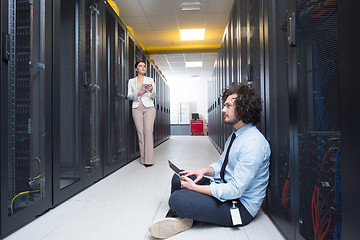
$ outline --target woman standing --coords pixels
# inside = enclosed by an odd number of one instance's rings
[[[135,63],[135,69],[137,72],[137,77],[129,79],[128,84],[128,99],[133,101],[132,104],[132,114],[133,118],[137,131],[139,141],[139,145],[141,158],[141,163],[146,167],[152,166],[154,163],[153,140],[153,133],[154,121],[156,113],[153,100],[156,96],[156,90],[154,82],[152,78],[145,76],[146,70],[146,65],[144,61],[139,61]]]

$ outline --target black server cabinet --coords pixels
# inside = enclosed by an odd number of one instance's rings
[[[272,149],[272,163],[271,172],[273,176],[270,181],[269,196],[269,213],[286,236],[290,239],[341,239],[342,226],[341,219],[341,151],[340,100],[339,64],[337,24],[337,9],[335,1],[315,8],[312,1],[303,1],[293,5],[284,1],[277,1],[273,9],[269,7],[269,19],[278,19],[275,24],[269,26],[269,31],[275,35],[274,41],[269,41],[269,53],[270,59],[278,64],[268,68],[270,83],[270,133]],[[278,107],[289,101],[288,108]]]
[[[54,175],[53,188],[55,205],[68,198],[99,179],[102,175],[102,156],[100,135],[101,131],[101,100],[100,92],[103,85],[101,81],[101,51],[100,47],[102,43],[100,16],[102,12],[100,1],[88,1],[80,0],[76,1],[60,0],[55,2],[54,11],[54,28],[59,30],[54,32],[54,61],[53,77],[54,81],[53,96],[54,152],[53,156],[54,164]]]
[[[102,24],[104,12],[104,2],[97,0],[87,0],[82,3],[83,8],[82,15],[82,24],[84,27],[84,35],[81,40],[85,46],[81,50],[84,57],[82,63],[84,68],[81,80],[83,84],[81,101],[81,105],[84,109],[82,120],[81,132],[83,157],[84,182],[83,186],[86,187],[103,178],[104,151],[102,147],[102,137],[104,133],[102,127],[104,123],[102,97],[103,92],[105,91],[104,70],[101,63],[105,62],[102,46],[104,46],[104,27]]]
[[[161,141],[162,123],[162,108],[163,100],[162,102],[163,94],[162,83],[159,72],[157,70],[155,76],[158,88],[158,93],[159,93],[157,97],[158,101],[157,118],[157,125],[156,136],[157,136],[156,140],[156,144],[159,144],[160,140]]]
[[[125,106],[124,102],[125,98],[124,91],[124,83],[125,39],[124,40],[125,34],[124,25],[119,21],[117,16],[110,5],[106,4],[103,28],[104,26],[104,56],[106,60],[104,62],[104,78],[106,81],[103,93],[104,111],[103,115],[106,120],[104,121],[103,128],[104,143],[103,148],[105,153],[104,170],[104,174],[106,175],[112,172],[127,163],[126,162],[127,154],[125,144],[125,138],[124,129],[126,129],[124,122]]]
[[[54,153],[54,176],[53,184],[54,206],[81,190],[83,174],[81,169],[80,126],[81,119],[79,102],[80,98],[79,88],[81,84],[79,79],[80,73],[80,34],[79,30],[80,26],[80,1],[68,1],[64,0],[54,2],[54,28],[59,30],[54,32],[54,57],[53,62],[54,66],[53,73],[54,85],[53,97],[54,145],[53,149]]]
[[[154,123],[154,137],[153,142],[154,140],[154,146],[156,146],[158,141],[159,117],[159,101],[160,101],[158,96],[160,95],[159,82],[157,78],[157,71],[155,67],[152,67],[152,76],[151,76],[154,80],[156,88],[157,94],[157,96],[154,101],[155,111],[156,109],[156,115]]]
[[[159,100],[160,106],[158,118],[159,120],[159,125],[157,133],[158,135],[157,143],[159,144],[161,142],[163,135],[164,122],[163,119],[164,114],[163,114],[164,96],[164,83],[160,77],[159,71],[157,74],[157,80],[159,83],[159,93],[160,93],[158,97],[160,101]]]
[[[128,31],[127,36],[128,41],[128,45],[127,52],[128,50],[127,60],[129,64],[128,67],[129,75],[127,81],[131,78],[136,77],[135,64],[138,61],[144,61],[146,64],[146,56],[144,51],[140,47],[134,39],[132,35]],[[128,129],[128,160],[131,161],[135,159],[140,156],[140,152],[136,128],[132,116],[132,102],[127,101],[129,105],[128,108],[128,122],[129,120]]]
[[[151,71],[152,67],[150,59],[147,59],[146,62],[147,69],[146,74],[146,76],[151,77],[153,77],[151,75]]]
[[[342,152],[342,131],[340,123],[340,112],[347,113],[340,106],[340,100],[346,96],[340,95],[341,87],[339,73],[339,30],[346,26],[338,26],[337,1],[313,1],[261,0],[257,1],[237,0],[233,8],[228,26],[225,31],[223,40],[213,74],[214,78],[209,84],[209,96],[215,100],[209,102],[209,123],[210,137],[221,152],[228,129],[222,126],[219,97],[223,88],[228,86],[231,77],[235,72],[230,73],[231,64],[238,66],[236,79],[246,80],[254,84],[264,101],[263,121],[259,128],[270,142],[272,152],[270,169],[271,174],[267,198],[262,206],[288,239],[341,239],[343,226],[341,217],[342,213],[342,170],[341,166]],[[234,31],[238,34],[237,42],[232,42]],[[236,65],[232,58],[237,58]]]
[[[52,1],[1,1],[1,8],[1,110],[1,204],[0,208],[1,216],[0,222],[1,226],[0,235],[5,235],[33,219],[51,207],[52,198],[51,143],[51,99],[51,16]]]
[[[269,40],[265,49],[266,61],[264,78],[268,79],[269,91],[266,101],[271,103],[265,107],[266,115],[265,121],[267,134],[266,136],[270,141],[272,154],[271,155],[270,180],[267,195],[267,209],[269,214],[284,234],[290,238],[294,237],[295,227],[295,210],[294,199],[296,199],[296,192],[290,186],[290,182],[295,182],[294,178],[295,172],[290,170],[292,160],[291,155],[289,128],[290,130],[290,123],[289,86],[288,79],[292,78],[288,58],[289,53],[287,23],[287,13],[289,8],[286,0],[280,0],[268,4],[266,14],[268,18],[267,32],[265,34],[273,36]]]
[[[165,105],[164,116],[165,114],[164,121],[164,137],[163,141],[167,140],[169,137],[169,120],[170,122],[169,115],[170,103],[169,94],[169,88],[166,81],[164,79],[164,86],[165,84],[164,91],[165,100],[164,107]]]
[[[158,84],[158,93],[159,91],[158,99],[158,103],[159,107],[157,113],[157,125],[156,136],[157,136],[156,140],[156,144],[160,144],[159,143],[161,139],[162,131],[162,108],[163,100],[162,102],[163,94],[162,85],[163,85],[161,80],[160,77],[158,70],[156,73],[156,80]]]
[[[137,140],[135,124],[134,124],[132,116],[132,102],[129,100],[127,100],[128,106],[127,118],[128,122],[128,126],[129,126],[127,131],[128,141],[128,161],[132,158],[136,158],[136,148]],[[135,58],[134,42],[129,33],[127,36],[127,45],[126,50],[127,52],[126,57],[128,61],[128,70],[127,83],[130,78],[131,78],[135,77],[134,66],[135,62],[134,58]],[[127,87],[127,91],[128,93],[128,89]]]
[[[154,137],[155,145],[157,144],[159,140],[160,122],[160,106],[161,102],[159,97],[161,93],[160,86],[160,82],[158,78],[158,73],[156,69],[154,69],[154,79],[157,91],[157,97],[155,101],[156,115],[155,121],[154,124]]]
[[[151,61],[148,61],[147,70],[147,76],[152,77],[154,81],[156,86],[156,80],[154,76],[155,71],[154,67],[153,60],[149,60]],[[157,127],[156,123],[157,115],[157,111],[156,113],[154,122],[154,126],[153,133],[154,131],[153,138],[153,143],[155,147],[156,145],[156,135]],[[155,98],[154,101],[155,110],[156,110],[157,98]],[[156,88],[157,94],[158,96],[158,91],[157,87]]]
[[[54,145],[53,149],[54,153],[54,177],[53,184],[54,206],[78,192],[82,189],[83,170],[82,171],[80,129],[81,118],[80,95],[80,89],[81,85],[80,76],[81,71],[80,52],[80,27],[82,27],[80,23],[80,1],[73,1],[59,0],[54,3],[54,28],[59,30],[54,32],[54,57],[53,61],[54,65],[53,74],[54,83],[53,100],[54,138]]]
[[[117,41],[118,41],[117,54],[117,78],[118,90],[117,95],[119,99],[119,110],[116,110],[119,116],[116,120],[118,129],[118,133],[116,145],[118,153],[120,154],[120,158],[126,161],[128,155],[127,144],[127,136],[126,131],[129,125],[126,119],[127,107],[127,100],[126,102],[127,94],[127,86],[126,71],[125,73],[126,67],[126,43],[125,45],[126,33],[125,28],[122,23],[118,22],[117,26],[118,30]],[[119,161],[125,161],[121,160]]]
[[[360,165],[358,154],[359,144],[360,146],[359,135],[360,130],[359,125],[360,119],[359,108],[357,107],[358,97],[360,90],[360,86],[357,81],[359,74],[360,67],[359,59],[357,55],[359,51],[359,46],[357,43],[359,39],[359,29],[355,20],[359,13],[358,6],[358,1],[348,0],[340,0],[338,3],[339,55],[340,93],[340,105],[341,113],[340,120],[342,128],[341,131],[343,149],[342,154],[342,209],[341,213],[342,217],[342,239],[357,239],[360,232],[359,226],[360,220],[358,216],[360,197],[360,187],[358,180]]]
[[[337,19],[337,6],[335,1],[330,1],[314,9],[310,1],[296,3],[295,19],[296,33],[296,75],[292,84],[297,92],[296,99],[293,99],[296,110],[293,114],[297,127],[294,131],[293,156],[298,167],[299,191],[299,213],[298,222],[299,234],[306,239],[341,239],[341,149],[340,104],[339,59],[339,49]]]

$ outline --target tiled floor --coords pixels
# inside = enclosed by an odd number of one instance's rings
[[[167,165],[167,159],[171,160],[181,168],[188,169],[200,168],[218,160],[219,154],[206,136],[173,136],[167,141],[154,149],[156,162],[153,167],[146,168],[141,165],[137,159],[58,206],[7,237],[6,240],[58,240],[83,240],[101,239],[112,240],[118,239],[125,240],[155,239],[148,233],[148,226],[153,220],[164,217],[168,209],[167,201],[169,196],[172,172]],[[234,228],[226,228],[203,223],[194,225],[190,230],[176,235],[170,239],[181,239],[192,240],[210,239],[279,240],[284,239],[277,229],[265,214],[261,210],[252,223],[244,227]]]

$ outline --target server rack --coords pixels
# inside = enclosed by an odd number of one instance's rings
[[[51,188],[52,175],[51,170],[51,118],[49,105],[51,97],[50,93],[51,85],[51,64],[46,64],[51,62],[51,14],[52,2],[43,0],[34,2],[22,1],[1,1],[1,57],[1,157],[1,222],[0,234],[5,235],[27,222],[50,207],[52,199]]]
[[[157,142],[158,143],[161,141],[163,133],[163,116],[164,118],[163,110],[164,100],[164,96],[162,93],[159,97],[159,116],[158,114],[159,122],[159,127],[157,133],[158,137]],[[158,73],[155,75],[157,76],[157,80],[159,83],[159,88],[160,92],[164,92],[164,85],[163,81],[160,80],[160,74]]]
[[[99,179],[102,175],[102,163],[103,157],[101,145],[101,103],[100,98],[103,85],[101,81],[101,70],[102,54],[101,50],[102,40],[101,16],[103,11],[101,1],[69,1],[63,0],[55,2],[54,15],[54,26],[60,31],[54,31],[54,76],[54,107],[54,149],[54,205],[58,204]]]
[[[223,138],[228,134],[227,129],[222,127],[216,132],[220,117],[215,111],[221,110],[212,104],[223,88],[230,84],[227,69],[231,64],[231,58],[237,58],[237,79],[243,79],[252,83],[259,91],[264,101],[263,108],[262,124],[258,126],[270,142],[272,151],[268,195],[263,207],[288,239],[341,239],[342,229],[341,165],[342,151],[342,134],[340,123],[340,103],[339,50],[336,1],[327,1],[322,5],[323,1],[289,1],[285,0],[257,1],[240,0],[235,2],[219,53],[212,80],[209,84],[209,91],[216,95],[208,94],[213,98],[209,103],[209,124],[210,136],[218,148],[223,148]],[[236,39],[230,37],[235,31],[241,35]]]
[[[105,62],[105,56],[104,49],[100,47],[105,45],[104,41],[105,35],[105,29],[103,17],[105,14],[105,3],[98,0],[88,0],[83,3],[84,8],[83,12],[84,18],[82,18],[83,24],[85,28],[85,36],[81,39],[84,43],[86,47],[82,49],[84,58],[83,63],[84,68],[83,73],[85,83],[83,83],[81,104],[84,107],[82,133],[81,135],[83,144],[82,146],[84,157],[83,157],[85,164],[82,166],[84,170],[84,182],[83,186],[86,187],[97,181],[103,176],[104,156],[105,151],[102,145],[103,131],[102,127],[105,121],[103,111],[105,103],[101,101],[106,84],[103,77],[105,73],[105,68],[101,66]]]
[[[54,27],[60,31],[54,31],[54,46],[60,46],[54,49],[54,86],[53,98],[54,126],[54,181],[53,185],[54,199],[54,203],[57,204],[81,190],[83,174],[81,170],[80,131],[80,123],[81,119],[79,115],[80,111],[79,101],[80,97],[79,88],[81,84],[78,77],[80,74],[80,53],[74,49],[80,49],[80,22],[80,1],[56,1],[54,4],[54,9],[58,9],[54,14]]]
[[[1,114],[0,143],[1,159],[8,159],[1,162],[0,181],[1,186],[0,223],[0,237],[5,236],[51,208],[57,205],[139,156],[136,132],[128,130],[133,122],[131,118],[131,106],[126,98],[127,92],[127,80],[134,75],[134,64],[136,59],[146,60],[149,64],[149,70],[158,83],[162,81],[164,87],[166,83],[134,38],[106,2],[98,0],[58,0],[52,1],[44,0],[36,1],[10,0],[1,2],[1,59],[0,72],[2,80],[0,86]],[[163,129],[161,135],[157,130],[158,144],[169,138],[170,130],[170,119],[163,115],[162,121],[157,123],[156,129]],[[166,98],[168,89],[163,87],[157,96],[163,96],[162,111],[166,112]]]
[[[159,98],[155,98],[154,100],[154,104],[156,112],[156,115],[154,123],[154,146],[156,145],[158,141],[159,123],[159,117],[158,119],[159,113]],[[157,79],[157,75],[156,68],[152,66],[151,77],[154,79],[157,92],[157,95],[159,95],[159,82]]]
[[[297,139],[298,143],[294,158],[298,158],[299,174],[299,233],[306,239],[332,238],[337,239],[341,238],[341,152],[340,101],[339,63],[339,48],[337,22],[337,6],[335,2],[331,2],[319,9],[313,9],[311,2],[297,3],[295,12],[297,37],[296,50],[296,57],[297,61],[295,82],[298,93],[296,101],[297,105],[297,116],[304,116],[297,120]]]
[[[107,175],[125,164],[126,164],[127,158],[125,131],[126,127],[124,119],[125,117],[125,100],[126,96],[124,91],[125,73],[125,68],[124,64],[125,58],[125,27],[123,23],[119,21],[117,16],[109,4],[105,4],[104,29],[105,33],[104,50],[104,54],[106,61],[104,61],[106,71],[104,73],[106,81],[106,87],[103,93],[103,101],[106,105],[103,109],[103,116],[106,116],[106,124],[103,124],[105,135],[103,148],[106,154],[104,168],[104,174]]]
[[[156,98],[156,117],[157,115],[155,122],[155,129],[156,129],[154,138],[155,140],[155,144],[158,144],[160,136],[159,137],[160,129],[159,127],[161,123],[160,112],[161,100],[158,96],[158,98]],[[161,91],[161,85],[160,87],[161,82],[158,79],[158,74],[156,70],[154,72],[154,78],[156,82],[156,87],[159,92]]]
[[[288,79],[292,78],[289,60],[290,50],[288,46],[287,13],[290,7],[288,1],[274,1],[274,9],[271,9],[272,4],[268,4],[268,8],[267,15],[269,20],[268,31],[267,35],[273,34],[273,41],[268,42],[268,48],[265,48],[267,59],[265,66],[265,78],[269,80],[268,84],[270,89],[266,100],[271,104],[265,108],[268,118],[265,120],[268,139],[270,140],[272,152],[270,173],[272,176],[269,183],[267,205],[269,213],[283,233],[291,239],[295,236],[296,206],[296,202],[297,194],[294,185],[296,174],[295,170],[291,168],[295,166],[294,160],[291,156],[292,150],[289,129],[291,128],[290,121],[290,107],[289,100],[290,96]]]
[[[131,101],[130,103],[127,99],[128,105],[128,113],[127,111],[128,119],[128,127],[129,125],[127,136],[128,134],[128,159],[134,159],[139,156],[139,151],[135,148],[137,148],[138,140],[135,125],[132,118],[132,110]],[[128,44],[127,48],[128,54],[127,52],[128,64],[128,73],[127,80],[136,76],[135,73],[134,67],[135,61],[135,44],[133,39],[130,33],[127,37],[127,44]]]
[[[120,157],[125,159],[125,163],[128,155],[128,148],[127,144],[128,140],[126,131],[128,128],[127,116],[126,114],[128,109],[126,100],[127,96],[126,66],[127,60],[126,51],[126,31],[121,21],[119,21],[117,26],[118,30],[118,52],[117,56],[118,60],[117,65],[117,75],[119,87],[119,91],[117,95],[119,99],[120,97],[119,104],[119,109],[120,107],[119,113],[120,115],[118,119],[116,120],[119,128],[119,135],[117,139],[117,143],[116,145],[121,156]]]
[[[132,116],[132,106],[130,102],[129,103],[129,108],[128,113],[129,117],[128,119],[129,123],[128,134],[129,143],[128,148],[128,160],[130,161],[140,156],[140,154],[138,142],[138,138],[136,129]],[[143,60],[144,62],[144,60],[141,55],[140,57],[139,48],[133,36],[128,32],[128,58],[129,63],[128,68],[128,79],[135,77],[136,77],[136,73],[135,68],[134,66],[136,61]]]

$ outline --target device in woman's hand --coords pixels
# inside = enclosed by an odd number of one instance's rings
[[[146,87],[151,84],[142,84],[142,86],[141,90],[144,90],[148,92],[149,94],[150,92]]]

